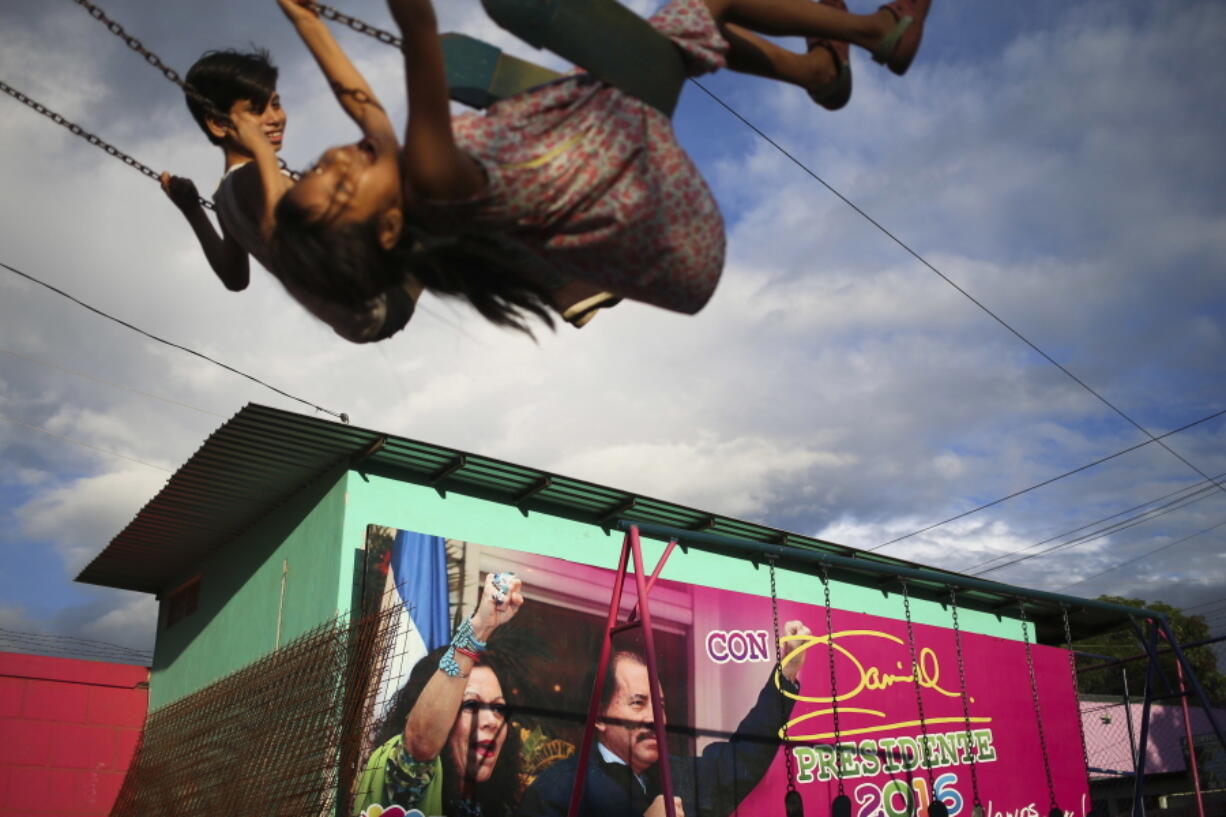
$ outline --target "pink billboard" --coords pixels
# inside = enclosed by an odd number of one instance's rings
[[[844,792],[852,799],[854,817],[902,817],[913,801],[923,814],[934,795],[942,799],[951,815],[970,815],[976,787],[987,817],[1035,817],[1049,812],[1048,770],[1057,804],[1067,813],[1084,817],[1091,809],[1066,651],[1032,645],[1043,737],[1041,742],[1025,649],[1021,642],[963,632],[961,636],[963,688],[954,630],[913,623],[914,645],[909,644],[905,621],[838,609],[832,600],[830,637],[826,634],[824,609],[819,605],[779,601],[779,620],[797,619],[807,623],[813,635],[784,644],[782,652],[805,651],[795,703],[787,723],[787,738],[807,812],[820,813],[838,792],[838,765],[842,763]],[[701,647],[693,676],[698,690],[718,685],[724,706],[708,713],[716,730],[735,729],[732,701],[752,698],[764,669],[774,661],[771,601],[758,596],[691,586]],[[787,785],[783,758],[741,805],[744,814],[763,814],[781,804]],[[840,728],[836,736],[831,695],[831,662]],[[931,766],[920,764],[925,730]],[[919,670],[911,670],[913,645]]]
[[[588,817],[663,817],[661,767],[666,764],[685,817],[781,814],[790,776],[809,816],[826,815],[841,785],[856,817],[894,817],[926,813],[934,797],[955,817],[969,817],[977,795],[987,817],[1035,817],[1048,814],[1053,799],[1067,816],[1085,817],[1091,808],[1066,651],[1032,645],[1033,679],[1024,642],[961,632],[961,658],[953,629],[893,619],[839,609],[839,585],[833,588],[829,633],[823,605],[781,600],[773,607],[765,567],[739,592],[662,579],[648,597],[667,728],[667,747],[657,746],[641,633],[626,630],[615,639],[579,813]],[[371,748],[352,813],[556,817],[566,815],[616,572],[556,558],[385,528],[368,551],[368,589],[400,588],[384,598],[405,606],[406,632],[424,643],[405,646],[403,666],[381,681],[387,691],[369,739]],[[631,579],[622,600],[621,618],[637,603]],[[812,579],[814,601],[822,600],[821,583]],[[784,672],[775,673],[777,639]],[[435,740],[422,739],[427,727],[439,733]]]

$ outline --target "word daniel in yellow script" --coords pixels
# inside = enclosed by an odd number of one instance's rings
[[[919,725],[919,721],[914,719],[895,721],[884,711],[845,704],[866,692],[882,691],[901,683],[916,684],[950,698],[960,698],[963,692],[946,690],[940,686],[940,663],[936,652],[930,647],[921,647],[909,673],[884,672],[880,667],[868,664],[844,644],[851,639],[868,639],[868,649],[880,649],[881,640],[900,646],[904,644],[903,640],[887,633],[871,630],[844,630],[825,635],[798,635],[780,637],[780,643],[784,648],[793,645],[783,658],[783,664],[815,646],[823,645],[845,657],[855,669],[855,684],[848,691],[839,691],[837,697],[799,695],[781,689],[782,694],[797,701],[813,703],[834,703],[837,699],[840,716],[856,714],[883,721],[866,726],[853,726],[841,729],[838,737],[879,732]],[[801,724],[833,715],[833,708],[808,711],[792,719],[786,724],[786,740],[799,742],[828,739],[835,736],[833,732],[822,731],[806,734],[796,728]],[[925,717],[924,725],[964,722],[963,716]],[[991,717],[970,717],[970,723],[991,723]],[[902,661],[894,661],[894,669],[903,669]],[[839,675],[841,687],[845,673]],[[776,686],[780,680],[776,674]]]
[[[797,767],[797,783],[834,780],[841,764],[844,779],[850,779],[912,771],[922,768],[939,768],[967,763],[973,757],[976,764],[992,762],[998,758],[991,729],[975,729],[968,735],[966,730],[929,734],[925,737],[896,737],[864,740],[857,742],[841,742],[836,745],[797,746],[792,748]]]

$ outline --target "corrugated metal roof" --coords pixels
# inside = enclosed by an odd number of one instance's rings
[[[77,581],[158,594],[211,551],[227,543],[318,478],[350,468],[586,522],[611,525],[620,520],[649,523],[834,554],[899,567],[924,568],[919,564],[848,547],[471,453],[250,403],[214,432],[143,509],[78,576]],[[1001,584],[1002,592],[968,593],[965,599],[977,608],[1003,611],[1027,591]]]
[[[210,551],[227,543],[307,485],[325,474],[360,463],[361,470],[588,522],[607,523],[621,518],[725,534],[765,542],[784,542],[850,555],[850,548],[551,473],[437,445],[250,403],[215,431],[140,512],[77,577],[77,581],[157,594]]]

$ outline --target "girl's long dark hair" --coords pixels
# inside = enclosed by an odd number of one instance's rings
[[[359,310],[380,294],[403,284],[407,275],[413,274],[426,288],[438,294],[464,298],[489,322],[532,334],[527,320],[534,316],[552,328],[548,291],[518,271],[524,264],[514,262],[510,245],[495,235],[474,233],[440,238],[407,224],[396,247],[385,251],[379,243],[377,220],[340,226],[315,218],[285,195],[276,208],[276,225],[272,246],[278,275],[326,301]]]
[[[506,735],[491,777],[477,787],[477,799],[484,817],[510,817],[518,804],[522,790],[521,772],[522,760],[522,742],[509,714],[505,722]],[[438,663],[448,647],[439,647],[432,651],[414,665],[408,680],[396,697],[376,736],[376,746],[380,746],[404,730],[408,716],[430,678],[438,668]],[[455,804],[459,799],[459,773],[452,759],[449,745],[445,745],[440,753],[443,777],[443,802],[445,815],[460,813]],[[492,670],[506,693],[508,679],[495,648],[482,654],[480,665]]]

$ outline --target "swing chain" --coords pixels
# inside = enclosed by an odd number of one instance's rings
[[[922,698],[920,678],[921,674],[920,664],[917,654],[910,606],[908,582],[905,577],[898,577],[901,585],[911,664],[911,668],[914,680],[913,685],[915,690],[917,711],[922,738],[921,758],[926,768],[930,791],[935,791],[934,775]]]
[[[183,80],[176,70],[164,64],[158,56],[143,45],[139,39],[127,33],[120,23],[110,19],[102,9],[87,0],[73,0],[79,5],[86,9],[92,17],[105,25],[108,30],[124,41],[128,47],[140,54],[148,64],[158,69],[166,78],[177,86],[189,97],[206,111],[208,116],[228,128],[234,128],[233,123],[227,113],[221,111],[208,99]],[[160,176],[139,163],[134,163],[124,154],[112,148],[94,137],[87,135],[92,144],[104,147],[110,154],[118,157],[160,182]],[[284,160],[278,157],[278,162],[283,172],[295,181],[301,180],[301,173],[288,168]],[[212,203],[200,197],[201,205],[209,209],[215,209]],[[78,126],[73,125],[70,130]]]
[[[1068,606],[1061,602],[1061,610],[1066,647],[1068,654],[1071,681],[1075,701],[1080,702],[1078,690],[1078,678],[1076,666],[1076,658],[1072,640]],[[1090,765],[1083,723],[1080,714],[1080,707],[1078,703],[1077,710],[1078,733],[1080,740],[1084,766],[1088,770]]]
[[[776,675],[778,679],[782,680],[782,652],[781,647],[775,567],[775,556],[771,555],[766,558],[769,570],[770,587],[776,660]],[[780,690],[780,715],[783,722],[780,733],[785,761],[787,780],[787,789],[789,793],[796,791],[792,754],[787,745],[787,713],[783,698],[782,690]]]
[[[1040,751],[1043,761],[1046,783],[1049,795],[1051,808],[1054,810],[1058,808],[1056,801],[1054,786],[1046,743],[1031,642],[1029,635],[1024,599],[1019,598],[1018,602],[1024,643],[1036,722],[1040,746]]]
[[[385,44],[400,48],[403,44],[403,40],[390,32],[376,27],[356,18],[347,15],[335,8],[321,4],[312,2],[305,5],[322,17],[345,25],[357,32],[374,38]]]
[[[844,795],[844,772],[842,762],[842,753],[839,746],[841,734],[839,716],[837,684],[834,655],[834,636],[833,632],[829,580],[829,565],[823,561],[821,565],[827,639],[828,664],[829,668],[833,729],[835,745],[835,767],[839,795]]]
[[[16,89],[0,80],[0,89],[15,99],[24,104],[93,145],[102,149],[108,154],[119,159],[148,177],[156,181],[160,180],[159,173],[95,135],[89,132]],[[212,202],[200,197],[198,198],[202,206],[209,209],[215,209]]]
[[[137,38],[127,33],[122,25],[108,17],[102,9],[88,0],[73,0],[87,11],[92,17],[105,25],[108,31],[118,37],[131,49],[141,55],[148,64],[157,69],[170,81],[180,88],[188,96],[207,111],[209,116],[228,126],[232,126],[229,117],[184,81],[176,70],[166,65],[156,54],[151,51]]]
[[[972,801],[974,806],[982,810],[977,774],[977,750],[973,742],[965,668],[965,657],[963,651],[958,614],[957,591],[954,586],[949,586],[952,623],[955,639],[955,644],[958,661],[959,680],[967,743],[967,749],[970,762],[970,773],[972,789]]]

